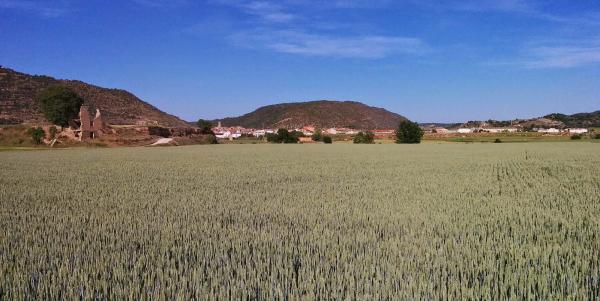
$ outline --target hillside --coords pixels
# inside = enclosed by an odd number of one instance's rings
[[[517,119],[510,121],[499,121],[495,120],[479,121],[470,121],[460,124],[455,124],[451,127],[456,128],[463,127],[467,128],[472,127],[481,127],[485,128],[490,127],[500,127],[515,126],[523,128],[579,128],[600,127],[600,111],[596,111],[589,113],[580,113],[569,115],[558,113],[549,114],[543,117],[528,119]]]
[[[400,115],[393,113],[381,108],[371,107],[358,102],[348,101],[330,101],[322,100],[316,101],[292,103],[286,103],[264,106],[252,112],[239,117],[221,119],[216,121],[221,122],[223,126],[241,126],[249,128],[292,128],[301,127],[307,125],[312,125],[323,128],[336,127],[345,127],[361,129],[395,128],[401,120],[407,119]]]
[[[114,125],[158,125],[170,127],[189,127],[186,122],[172,115],[168,114],[141,100],[134,95],[124,90],[104,88],[73,80],[60,80],[46,76],[29,75],[6,68],[0,67],[0,124],[40,123],[45,121],[35,100],[37,94],[45,88],[51,85],[61,84],[72,88],[85,100],[85,104],[93,108],[99,108],[107,122]]]
[[[567,115],[558,113],[550,114],[543,117],[545,118],[557,121],[564,123],[568,127],[584,127],[582,128],[591,127],[600,127],[600,110],[595,112],[587,113],[579,113],[571,115]]]

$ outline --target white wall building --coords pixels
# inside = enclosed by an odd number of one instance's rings
[[[547,129],[538,129],[537,132],[542,133],[557,134],[561,132],[559,129],[554,128],[551,128]]]
[[[472,129],[468,128],[461,128],[456,132],[463,134],[472,133],[473,131]]]
[[[572,128],[568,129],[568,131],[570,134],[583,134],[588,132],[588,130],[584,128]]]

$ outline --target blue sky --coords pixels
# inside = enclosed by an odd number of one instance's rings
[[[480,119],[504,119],[534,117],[553,112],[571,113],[600,110],[600,0],[567,1],[503,0],[282,0],[278,1],[256,0],[124,0],[120,1],[76,0],[39,1],[29,0],[0,0],[0,64],[26,73],[44,74],[67,79],[78,79],[101,86],[126,89],[163,110],[189,120],[240,115],[267,104],[321,99],[354,100],[385,108],[421,122],[449,122]]]

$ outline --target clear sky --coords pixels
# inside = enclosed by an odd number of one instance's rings
[[[126,89],[163,110],[189,120],[241,115],[266,104],[323,99],[354,100],[385,108],[421,122],[450,122],[468,120],[526,118],[554,112],[573,113],[600,110],[600,0],[314,0],[124,0],[116,1],[94,0],[0,0],[0,64],[27,73],[48,75],[68,79],[78,79],[101,86]]]

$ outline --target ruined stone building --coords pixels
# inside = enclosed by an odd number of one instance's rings
[[[79,114],[79,123],[80,121],[79,129],[75,131],[80,141],[82,141],[101,137],[104,133],[106,126],[103,120],[99,109],[96,109],[95,118],[91,119],[88,106],[81,106]]]

